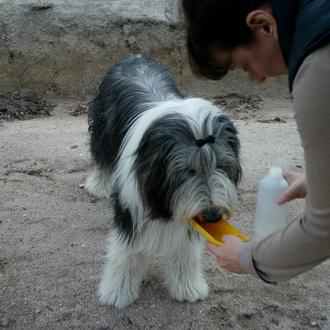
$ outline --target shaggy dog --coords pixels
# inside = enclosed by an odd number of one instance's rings
[[[99,197],[112,198],[114,210],[114,221],[108,244],[107,260],[99,288],[100,301],[105,304],[113,304],[121,309],[137,299],[148,256],[163,256],[165,261],[165,282],[171,296],[178,300],[192,302],[207,297],[208,286],[201,270],[202,239],[189,224],[190,219],[197,216],[208,222],[215,222],[234,210],[237,199],[236,187],[241,175],[239,159],[239,142],[236,129],[220,109],[205,100],[197,98],[183,98],[170,74],[163,65],[140,55],[130,55],[116,65],[107,73],[89,110],[90,149],[94,163],[94,170],[86,182],[86,190]]]

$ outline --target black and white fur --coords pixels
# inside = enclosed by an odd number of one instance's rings
[[[89,118],[89,127],[91,136],[90,147],[95,166],[93,172],[86,182],[86,190],[99,197],[112,197],[114,209],[114,224],[109,238],[107,260],[99,288],[99,296],[102,303],[115,305],[120,309],[133,302],[138,296],[140,286],[147,261],[150,256],[163,256],[165,261],[165,282],[171,296],[178,300],[191,302],[207,297],[208,286],[201,270],[202,239],[188,223],[191,218],[201,214],[206,221],[216,221],[225,213],[233,211],[237,200],[236,186],[241,176],[241,168],[239,162],[239,141],[237,137],[237,131],[221,110],[205,100],[197,98],[184,98],[178,90],[172,77],[163,65],[140,55],[131,55],[113,67],[106,75],[99,89],[99,93],[90,107]]]

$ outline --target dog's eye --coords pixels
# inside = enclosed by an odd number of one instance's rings
[[[222,163],[218,162],[216,164],[216,169],[218,170],[222,170]]]
[[[194,169],[190,168],[188,170],[187,168],[187,173],[189,176],[193,176],[197,173],[196,172]]]

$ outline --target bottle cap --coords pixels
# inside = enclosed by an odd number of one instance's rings
[[[279,167],[271,167],[269,172],[269,176],[273,178],[274,179],[279,179],[283,178],[282,174],[283,172],[281,168]]]

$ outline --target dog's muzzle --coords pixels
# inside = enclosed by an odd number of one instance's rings
[[[215,208],[209,208],[207,209],[202,211],[201,213],[201,217],[203,220],[204,221],[209,223],[213,223],[217,222],[222,219],[223,215],[221,211],[219,209]]]

